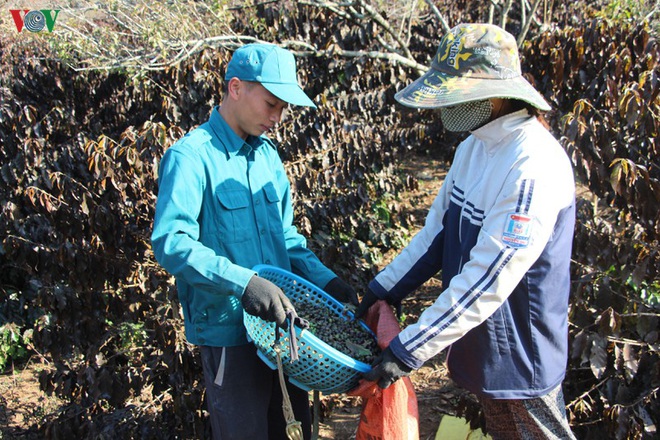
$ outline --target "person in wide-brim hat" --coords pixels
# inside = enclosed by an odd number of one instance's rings
[[[486,24],[463,24],[452,29],[442,40],[428,72],[395,95],[396,101],[410,108],[438,109],[445,130],[471,133],[457,148],[452,165],[429,212],[423,228],[388,266],[370,282],[355,314],[360,318],[378,299],[397,305],[419,286],[440,272],[443,289],[431,306],[422,313],[417,322],[406,326],[377,359],[365,377],[386,388],[448,347],[447,363],[452,380],[478,396],[485,418],[485,428],[494,440],[540,438],[547,439],[575,439],[567,420],[561,385],[565,374],[568,346],[568,299],[570,291],[570,266],[575,216],[575,189],[572,166],[563,148],[548,130],[540,113],[551,108],[539,92],[522,76],[515,38],[497,26]]]

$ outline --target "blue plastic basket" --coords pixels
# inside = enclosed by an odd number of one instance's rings
[[[306,391],[317,390],[325,394],[344,393],[356,386],[362,374],[370,371],[371,367],[335,349],[308,331],[295,327],[299,359],[292,362],[290,358],[289,349],[290,340],[288,331],[278,328],[280,353],[284,372],[292,384]],[[350,319],[352,312],[346,311],[348,318],[343,312],[345,306],[322,290],[297,275],[270,265],[258,265],[253,268],[259,276],[276,284],[292,301],[305,302],[326,307],[344,319]],[[244,313],[244,323],[249,336],[258,349],[258,356],[272,369],[277,369],[277,358],[273,346],[275,339],[275,324],[263,320],[258,317]],[[372,336],[373,334],[363,321],[358,321]]]

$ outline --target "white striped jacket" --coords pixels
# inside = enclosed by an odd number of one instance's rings
[[[448,346],[452,347],[448,362],[452,379],[475,394],[495,398],[531,398],[543,395],[558,385],[564,377],[567,358],[567,313],[570,284],[570,260],[575,217],[575,186],[571,164],[565,152],[553,136],[525,110],[499,118],[476,130],[458,147],[449,173],[430,209],[424,227],[389,265],[372,280],[369,287],[378,297],[392,303],[399,301],[441,270],[444,289],[431,307],[424,311],[417,322],[406,327],[390,345],[395,355],[410,367],[416,368]]]

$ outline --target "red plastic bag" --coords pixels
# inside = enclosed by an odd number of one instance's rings
[[[404,377],[387,388],[382,390],[375,382],[362,379],[357,387],[347,393],[350,395],[362,397],[363,406],[355,440],[419,440],[418,409],[416,395],[410,378]],[[393,338],[400,332],[400,327],[391,307],[385,301],[377,301],[368,311],[364,320],[376,335],[380,348],[385,349]]]

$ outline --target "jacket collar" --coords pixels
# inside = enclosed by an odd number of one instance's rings
[[[487,149],[492,148],[499,145],[502,140],[524,125],[528,124],[535,119],[525,108],[521,110],[502,116],[475,130],[471,134],[481,141]]]
[[[246,155],[251,151],[256,149],[264,143],[263,139],[249,135],[245,140],[238,136],[227,123],[219,112],[219,107],[215,106],[212,111],[209,120],[209,125],[215,136],[219,141],[220,147],[227,155],[228,159],[237,155]]]

